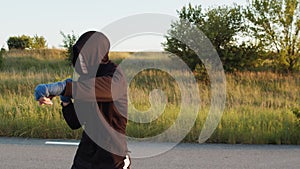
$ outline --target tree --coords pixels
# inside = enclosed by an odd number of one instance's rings
[[[226,47],[231,46],[234,44],[236,35],[243,30],[242,19],[241,7],[240,6],[236,6],[232,8],[226,7],[219,7],[212,9],[209,10],[206,14],[207,19],[205,23],[201,28],[203,31],[211,41],[212,43],[215,47],[217,51],[221,51],[221,49],[225,49]]]
[[[248,1],[248,5],[245,11],[245,15],[249,22],[249,35],[254,38],[258,41],[260,46],[266,51],[270,53],[275,54],[274,58],[277,63],[281,68],[281,69],[289,72],[294,71],[299,68],[300,48],[300,9],[299,0],[273,0],[271,1],[267,0],[251,0],[253,1]]]
[[[24,35],[20,36],[15,36],[11,37],[7,40],[7,44],[10,50],[11,49],[19,49],[24,50],[26,48],[30,48],[32,43],[32,39],[28,36]]]
[[[17,36],[9,37],[8,41],[7,39],[7,44],[10,50],[11,49],[19,49],[24,50],[25,48],[32,49],[40,49],[47,48],[47,46],[45,38],[42,36],[35,35],[34,37],[26,36],[27,35],[23,35],[21,36]]]
[[[34,35],[32,39],[32,43],[31,48],[34,49],[42,49],[47,48],[47,43],[44,37],[42,36]]]
[[[232,64],[228,58],[228,53],[232,51],[232,46],[237,44],[235,38],[244,28],[242,19],[243,19],[241,7],[236,5],[233,7],[220,7],[209,9],[205,12],[202,9],[200,5],[193,7],[190,3],[187,7],[185,6],[179,11],[177,12],[179,16],[180,20],[185,20],[202,31],[210,40],[213,45],[217,51],[221,59],[226,66],[227,70],[231,69]],[[195,53],[185,44],[184,44],[174,37],[178,36],[178,32],[182,32],[182,37],[187,36],[185,31],[180,29],[184,29],[181,21],[176,22],[172,23],[171,28],[166,36],[166,41],[163,45],[165,50],[169,52],[173,53],[182,58],[191,69],[195,71],[196,65],[199,70],[198,64],[201,68],[203,65]],[[230,57],[235,55],[234,54],[230,54]]]
[[[74,44],[75,44],[78,38],[79,37],[75,35],[73,31],[72,30],[72,34],[67,34],[67,35],[61,31],[60,33],[63,37],[63,43],[62,48],[63,46],[66,50],[66,54],[65,54],[67,59],[69,63],[73,63],[72,62],[73,49],[72,49]]]
[[[194,70],[197,64],[201,63],[200,59],[197,56],[194,51],[191,50],[187,45],[183,43],[179,40],[176,37],[178,33],[183,35],[178,35],[181,36],[186,36],[185,33],[185,27],[182,22],[178,21],[171,24],[171,28],[168,32],[168,33],[165,37],[167,42],[163,43],[164,49],[164,50],[172,53],[177,55],[178,56],[193,70]],[[195,8],[193,8],[190,3],[188,7],[184,7],[180,10],[182,11],[177,11],[177,12],[179,16],[180,20],[186,20],[191,23],[194,24],[203,24],[204,20],[204,15],[203,15],[201,6],[195,6]]]

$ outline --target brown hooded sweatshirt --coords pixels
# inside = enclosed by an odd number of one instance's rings
[[[74,159],[72,169],[97,169],[101,168],[106,169],[112,169],[123,168],[124,164],[124,159],[128,151],[125,134],[127,122],[127,86],[124,75],[117,65],[108,60],[109,42],[105,35],[99,32],[92,31],[86,33],[81,36],[73,47],[73,65],[75,69],[80,75],[78,81],[67,84],[64,96],[68,96],[73,98],[74,102],[62,108],[63,115],[68,125],[73,129],[77,129],[84,125],[84,129],[80,143]],[[79,61],[79,55],[81,55],[81,62],[85,63],[86,70]]]

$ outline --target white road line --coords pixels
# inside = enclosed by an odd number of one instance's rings
[[[48,145],[68,145],[73,146],[77,146],[80,144],[77,142],[62,142],[50,141],[46,141],[45,144]]]

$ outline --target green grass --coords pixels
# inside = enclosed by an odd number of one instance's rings
[[[39,107],[33,96],[33,91],[36,85],[40,83],[46,83],[61,80],[70,75],[72,69],[68,68],[67,64],[61,56],[49,58],[50,57],[40,56],[35,53],[31,56],[22,55],[26,52],[17,54],[14,51],[7,54],[4,58],[4,62],[0,72],[1,81],[0,84],[0,117],[1,121],[0,126],[0,136],[7,136],[35,137],[42,138],[55,138],[59,137],[64,138],[68,138],[72,137],[77,138],[79,137],[79,132],[72,132],[62,120],[58,99],[54,99],[54,107],[46,106]]]
[[[207,142],[212,143],[223,143],[264,144],[300,144],[300,74],[276,74],[268,72],[238,72],[231,74],[226,74],[227,84],[227,96],[226,107],[221,120],[213,134]],[[13,51],[5,54],[3,60],[3,64],[0,70],[0,136],[32,137],[39,138],[79,138],[81,131],[71,131],[65,123],[61,114],[61,109],[58,98],[54,98],[54,106],[39,106],[33,96],[33,91],[36,85],[40,83],[47,83],[62,80],[72,75],[73,70],[66,62],[63,56],[63,51],[55,50],[49,50],[47,51]],[[152,69],[148,69],[138,73],[134,78],[130,84],[130,90],[129,97],[134,107],[140,111],[147,111],[151,106],[149,99],[149,93],[154,89],[158,88],[163,90],[168,101],[164,112],[156,119],[148,123],[140,123],[129,121],[127,128],[127,134],[132,137],[141,138],[154,136],[166,130],[173,125],[180,111],[181,95],[178,85],[172,76],[163,71]],[[183,141],[186,142],[196,142],[199,136],[210,106],[210,87],[199,81],[199,94],[201,97],[200,109],[194,126]],[[162,53],[128,53],[113,52],[110,56],[113,61],[119,63],[124,59],[129,59],[133,56],[141,58],[142,57],[150,61],[157,57],[161,57]],[[130,106],[129,113],[130,119],[146,118],[150,118],[151,114],[133,112]],[[187,75],[176,69],[173,73],[183,78]],[[173,131],[172,135],[175,136],[182,132],[179,129]],[[172,136],[161,141],[172,141]],[[180,124],[185,125],[188,121],[182,120]],[[186,116],[190,116],[187,112]],[[153,98],[156,100],[160,98]]]

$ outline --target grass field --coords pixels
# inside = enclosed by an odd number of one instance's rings
[[[226,74],[227,86],[227,94],[226,107],[221,120],[214,133],[207,142],[220,143],[268,144],[300,144],[300,74],[277,74],[269,72],[237,72],[230,74]],[[17,51],[6,53],[3,60],[3,65],[0,71],[0,136],[34,137],[41,138],[73,138],[78,139],[81,135],[81,131],[71,131],[63,120],[59,99],[55,97],[53,106],[39,106],[33,96],[33,91],[36,85],[40,83],[48,83],[63,80],[68,77],[71,77],[73,70],[66,62],[60,50],[49,50],[47,51],[27,51],[23,52]],[[144,111],[150,108],[149,93],[153,89],[159,88],[163,90],[168,100],[165,110],[161,116],[152,122],[144,124],[140,123],[129,122],[127,129],[127,134],[132,137],[142,138],[157,135],[172,126],[180,110],[181,95],[177,85],[173,78],[165,72],[151,69],[140,72],[130,83],[130,90],[129,97],[136,109]],[[192,129],[183,141],[186,142],[193,142],[197,141],[208,112],[210,105],[210,87],[200,81],[198,83],[201,98],[200,109],[195,123]],[[163,53],[143,53],[113,52],[110,57],[114,61],[119,63],[125,58],[130,59],[131,56],[138,56],[139,58],[152,59],[152,57],[159,57]],[[146,115],[139,114],[129,111],[129,117],[144,116]],[[185,74],[176,70],[177,75],[185,76]],[[167,138],[162,141],[173,141]],[[178,134],[175,130],[172,134],[176,135]]]

